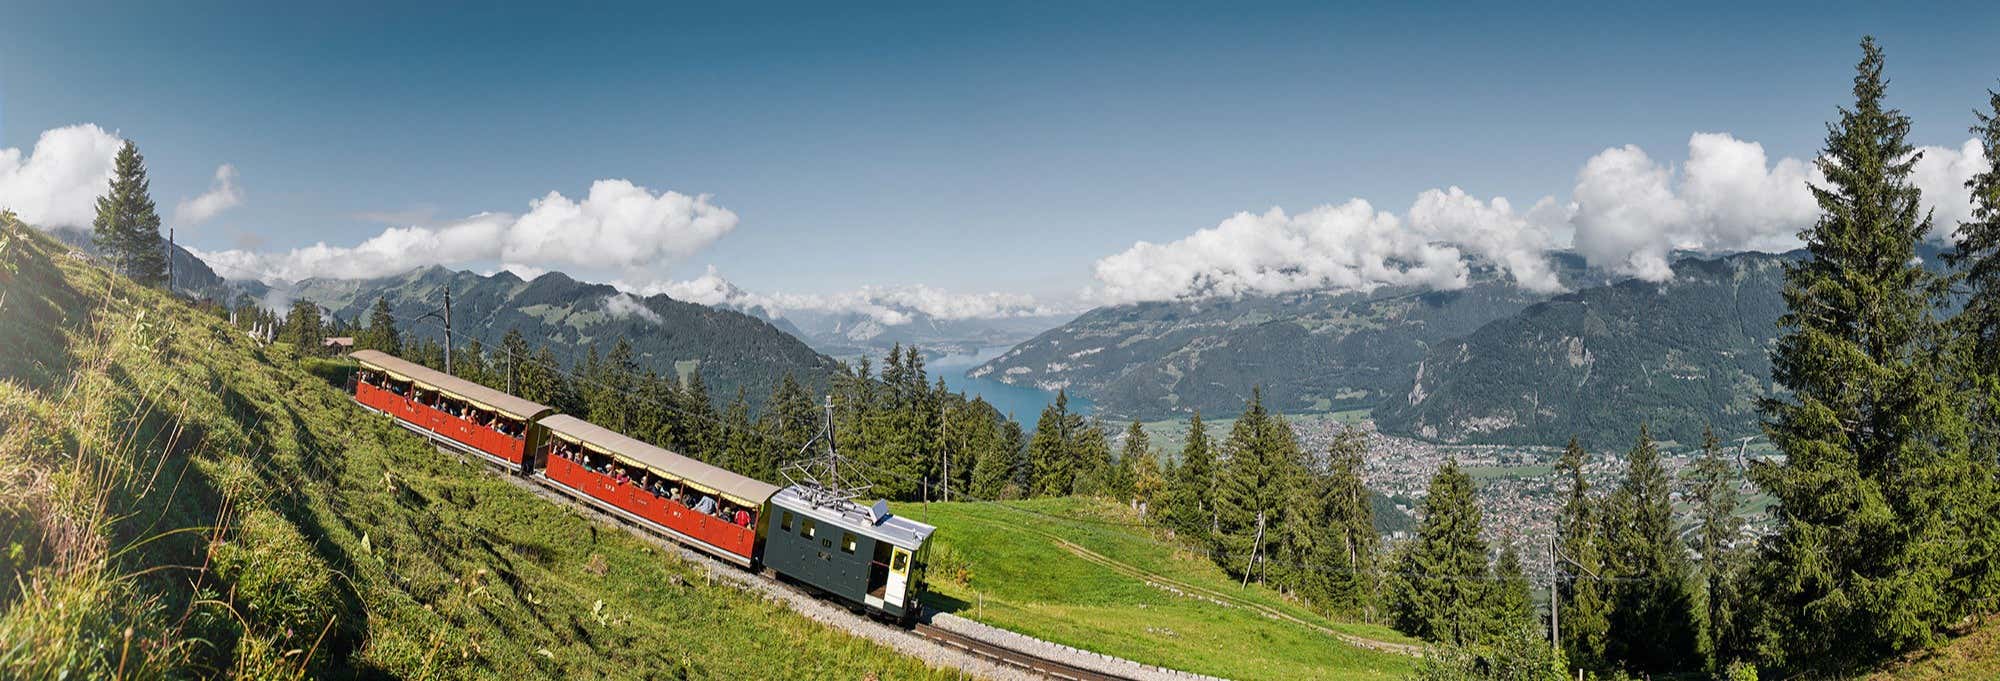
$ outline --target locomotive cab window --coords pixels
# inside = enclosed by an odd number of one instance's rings
[[[781,521],[781,531],[790,531],[793,526],[793,514],[789,511],[787,511],[782,514]]]
[[[809,539],[815,537],[816,525],[814,519],[808,518],[802,521],[801,530],[801,536]]]
[[[857,547],[857,536],[850,532],[843,532],[841,549],[844,553],[851,554],[855,554]]]
[[[891,564],[891,569],[896,572],[902,572],[907,570],[909,554],[903,551],[899,550],[894,553]]]

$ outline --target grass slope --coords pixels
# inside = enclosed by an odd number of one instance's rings
[[[1257,585],[1244,590],[1203,557],[1171,547],[1121,506],[1097,500],[1070,498],[1006,502],[905,504],[897,512],[939,526],[930,569],[931,607],[1055,642],[1156,665],[1238,679],[1400,679],[1413,669],[1413,659],[1400,654],[1360,647],[1341,637],[1400,646],[1414,642],[1384,627],[1330,621]],[[962,567],[970,578],[959,584],[953,576]]]
[[[476,467],[440,455],[418,439],[360,410],[326,380],[342,368],[300,359],[282,346],[261,347],[214,318],[69,256],[65,247],[17,224],[0,224],[0,571],[0,678],[162,678],[223,675],[250,678],[933,678],[951,675],[801,617],[770,601],[707,581],[702,568],[663,555],[622,531],[601,527]]]

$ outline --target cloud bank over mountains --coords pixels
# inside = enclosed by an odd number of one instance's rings
[[[1670,278],[1669,255],[1678,249],[1712,252],[1789,250],[1798,246],[1797,233],[1818,218],[1819,210],[1807,184],[1824,184],[1824,176],[1810,160],[1788,158],[1771,161],[1760,144],[1719,133],[1696,133],[1689,139],[1687,160],[1678,166],[1663,164],[1632,145],[1606,149],[1584,162],[1567,202],[1548,196],[1519,212],[1503,197],[1482,201],[1455,187],[1423,191],[1403,216],[1378,210],[1359,198],[1292,216],[1276,208],[1261,214],[1241,213],[1170,244],[1140,242],[1125,251],[1098,260],[1085,298],[1108,304],[1320,289],[1359,290],[1408,285],[1447,290],[1465,286],[1469,254],[1493,263],[1527,289],[1560,291],[1545,254],[1550,250],[1572,246],[1592,264],[1620,274],[1658,281]],[[1972,209],[1965,181],[1990,167],[1976,139],[1955,147],[1923,147],[1912,177],[1935,215],[1932,239],[1946,240]]]
[[[772,318],[782,318],[788,313],[807,311],[825,313],[857,313],[889,327],[915,322],[916,313],[939,320],[987,319],[1067,314],[1079,311],[1075,308],[1038,302],[1032,295],[991,292],[985,293],[954,293],[925,285],[883,287],[865,286],[851,291],[827,294],[759,293],[744,290],[725,278],[711,265],[701,277],[682,281],[664,281],[639,284],[612,282],[619,289],[645,296],[664,294],[676,299],[711,306],[725,306],[746,310],[760,309]]]
[[[243,193],[236,183],[237,171],[233,165],[223,164],[217,168],[210,190],[194,198],[182,200],[175,207],[173,224],[191,226],[206,222],[221,213],[242,204],[244,200]]]

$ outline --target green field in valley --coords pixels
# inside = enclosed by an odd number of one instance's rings
[[[939,526],[931,565],[929,602],[933,608],[1063,644],[1156,665],[1237,679],[1400,679],[1413,669],[1413,659],[1402,652],[1415,642],[1383,626],[1331,621],[1258,585],[1242,588],[1202,555],[1176,548],[1124,507],[1101,500],[1068,498],[1021,501],[898,505],[897,512]],[[959,568],[967,578],[955,580]]]

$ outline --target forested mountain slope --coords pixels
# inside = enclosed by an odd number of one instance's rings
[[[1379,404],[1372,414],[1383,431],[1453,443],[1506,443],[1559,444],[1574,435],[1590,438],[1593,447],[1630,443],[1643,421],[1657,438],[1695,443],[1709,423],[1725,438],[1759,433],[1756,401],[1771,393],[1770,352],[1780,330],[1784,262],[1804,257],[1803,250],[1785,254],[1743,253],[1710,259],[1686,258],[1674,263],[1674,279],[1658,283],[1633,280],[1568,293],[1484,326],[1460,340],[1432,348],[1404,389]],[[1920,245],[1918,257],[1935,266],[1942,262],[1938,245]]]
[[[302,359],[283,343],[263,346],[217,318],[103,271],[39,232],[0,224],[0,547],[0,678],[176,678],[768,678],[780,659],[784,676],[806,678],[926,678],[950,676],[808,620],[759,597],[708,582],[702,569],[572,513],[359,410],[334,384],[347,369],[330,361]]]
[[[1255,386],[1262,386],[1267,404],[1288,413],[1370,407],[1404,387],[1428,348],[1546,299],[1547,295],[1519,289],[1503,273],[1476,269],[1470,287],[1452,292],[1386,288],[1364,293],[1303,292],[1232,299],[1140,303],[1098,308],[1020,345],[973,372],[1013,384],[1063,387],[1092,399],[1100,413],[1120,417],[1158,418],[1183,417],[1197,408],[1210,415],[1240,410]],[[1573,253],[1553,257],[1561,278],[1573,288],[1598,280]]]
[[[365,322],[377,298],[386,300],[395,317],[411,321],[442,307],[444,288],[451,288],[454,324],[461,344],[475,339],[492,350],[509,330],[519,330],[532,346],[547,345],[566,367],[583,358],[594,342],[604,354],[621,338],[631,343],[637,365],[670,376],[699,368],[713,400],[726,403],[742,387],[753,406],[760,406],[789,372],[813,394],[823,394],[836,362],[767,322],[739,312],[675,300],[663,295],[641,298],[622,293],[607,285],[581,282],[554,271],[527,282],[506,271],[487,276],[435,266],[379,279],[308,279],[286,289],[283,294],[315,302],[347,320]],[[443,328],[436,322],[400,321],[399,327],[406,337],[443,338]]]
[[[1674,279],[1659,283],[1631,280],[1563,295],[1482,327],[1465,338],[1432,348],[1405,390],[1378,405],[1373,416],[1383,431],[1448,442],[1559,444],[1573,435],[1589,438],[1592,445],[1609,446],[1631,441],[1643,421],[1656,437],[1692,443],[1711,422],[1722,437],[1756,433],[1756,402],[1771,393],[1769,355],[1782,313],[1783,264],[1803,252],[1784,255],[1746,253],[1711,259],[1683,259],[1674,264]]]

